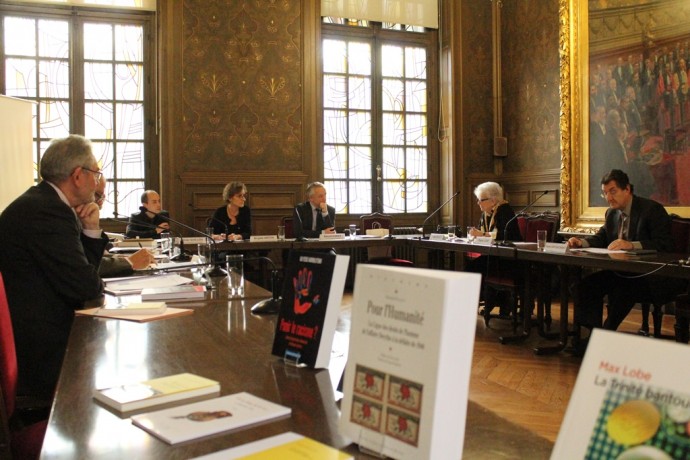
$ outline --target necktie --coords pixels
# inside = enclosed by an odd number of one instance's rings
[[[621,212],[619,217],[618,238],[619,239],[627,239],[627,235],[626,226],[627,216],[625,213]]]

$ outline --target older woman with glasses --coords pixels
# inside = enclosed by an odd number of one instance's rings
[[[223,199],[226,204],[218,208],[210,219],[208,224],[213,230],[213,235],[219,235],[224,240],[234,241],[248,239],[251,234],[251,212],[249,208],[246,204],[247,196],[247,187],[241,182],[230,182],[224,187],[223,194]]]
[[[522,241],[514,210],[503,197],[503,189],[498,183],[492,182],[486,182],[477,186],[474,191],[479,206],[482,212],[481,218],[478,227],[473,227],[470,231],[472,236],[493,236],[495,240]]]

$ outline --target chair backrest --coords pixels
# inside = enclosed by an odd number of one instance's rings
[[[523,213],[519,213],[516,218],[522,241],[527,241],[526,237],[527,225],[527,214]]]
[[[690,253],[690,218],[683,218],[675,214],[671,214],[671,233],[674,244],[673,252],[686,254]]]
[[[8,302],[2,277],[0,273],[0,386],[4,400],[4,405],[8,418],[14,413],[18,374],[17,362],[13,331]]]
[[[384,214],[377,212],[370,214],[360,216],[360,227],[363,234],[366,233],[366,230],[373,229],[388,229],[390,234],[393,235],[393,225],[392,216]]]
[[[291,217],[284,217],[281,219],[281,223],[285,228],[285,238],[290,238],[288,239],[295,238],[295,236],[293,218]]]
[[[543,213],[526,217],[526,225],[524,241],[531,242],[537,242],[537,230],[546,230],[547,234],[547,241],[551,242],[555,241],[560,222],[560,216],[556,213]]]

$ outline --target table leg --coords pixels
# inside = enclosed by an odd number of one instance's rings
[[[522,304],[523,324],[523,329],[521,334],[510,336],[503,336],[499,337],[500,344],[504,344],[520,342],[529,337],[531,330],[533,304],[531,300],[532,297],[531,292],[531,266],[528,264],[525,279],[525,288],[523,294]]]
[[[555,346],[541,347],[534,348],[534,353],[538,355],[543,355],[555,353],[562,351],[567,347],[569,335],[568,324],[568,318],[569,314],[568,310],[569,294],[569,286],[570,272],[567,266],[564,265],[560,267],[561,275],[561,297],[560,320],[560,329],[559,344]]]

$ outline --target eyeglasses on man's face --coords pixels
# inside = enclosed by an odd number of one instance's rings
[[[607,190],[603,190],[601,195],[600,196],[605,199],[609,196],[614,197],[617,195],[620,190],[620,189],[616,187],[612,187]]]
[[[93,174],[96,180],[96,181],[100,181],[102,175],[103,175],[102,171],[97,170],[93,170],[85,166],[82,166],[82,169],[90,172]]]

